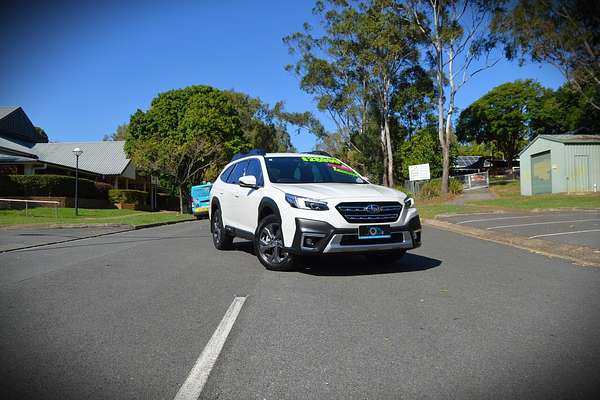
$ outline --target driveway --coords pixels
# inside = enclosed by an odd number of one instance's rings
[[[370,264],[362,257],[314,259],[299,271],[287,273],[267,272],[250,253],[250,245],[241,241],[232,251],[220,252],[213,249],[206,220],[135,231],[0,254],[0,394],[5,398],[88,399],[174,398],[237,296],[246,298],[200,394],[202,399],[527,398],[591,398],[600,390],[597,369],[600,358],[600,302],[600,269],[583,267],[506,246],[427,227],[423,228],[424,245],[392,266]]]

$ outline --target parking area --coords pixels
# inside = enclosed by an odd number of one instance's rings
[[[600,250],[600,210],[570,210],[568,211],[560,211],[533,213],[481,213],[465,214],[442,217],[438,219],[459,225],[463,225],[490,231],[503,231],[512,233],[526,239],[541,239],[576,245],[583,245]]]

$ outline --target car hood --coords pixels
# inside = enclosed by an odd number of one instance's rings
[[[304,197],[323,200],[334,199],[347,199],[351,198],[355,199],[362,198],[369,201],[403,200],[406,196],[404,193],[387,187],[370,184],[329,183],[316,183],[312,184],[309,183],[305,184],[273,184],[273,187],[286,193]]]

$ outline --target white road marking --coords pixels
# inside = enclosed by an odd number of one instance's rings
[[[520,227],[536,225],[558,224],[562,223],[585,222],[591,222],[600,221],[600,219],[581,219],[579,220],[571,220],[555,221],[543,222],[523,224],[506,225],[490,227],[486,228],[488,230],[498,229],[505,228]]]
[[[594,232],[600,232],[600,229],[592,229],[590,230],[583,230],[579,231],[563,232],[557,233],[545,234],[537,235],[529,237],[528,239],[539,238],[537,237],[553,236],[564,235],[581,233]]]
[[[247,297],[235,297],[232,303],[226,312],[223,318],[191,370],[186,380],[180,388],[174,399],[177,400],[197,400],[220,353],[242,307]]]
[[[480,219],[469,220],[457,222],[456,224],[462,224],[474,222],[481,222],[499,220],[513,219],[524,218],[532,218],[541,217],[545,215],[534,215],[532,216],[523,216],[503,217]]]

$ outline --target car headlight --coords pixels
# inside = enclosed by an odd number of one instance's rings
[[[294,195],[290,194],[286,194],[285,197],[286,201],[294,208],[303,209],[315,210],[319,211],[328,210],[327,202],[320,200],[312,199]]]
[[[406,197],[406,199],[404,201],[405,207],[408,208],[414,208],[415,206],[415,202],[413,198],[411,197]]]

